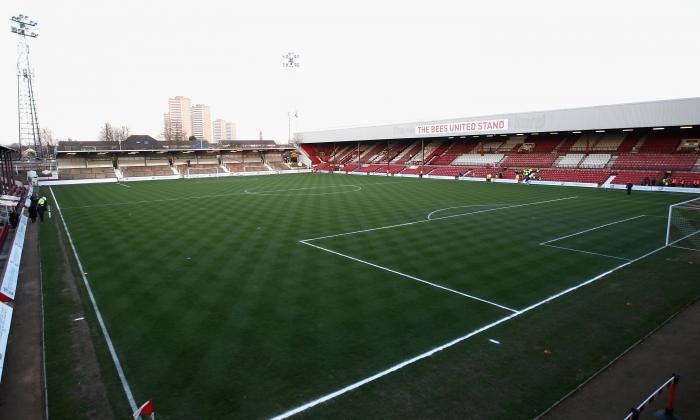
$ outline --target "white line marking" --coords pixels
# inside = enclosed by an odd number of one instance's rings
[[[244,190],[244,194],[255,195],[275,195],[274,193],[282,192],[299,191],[316,189],[331,188],[353,187],[354,189],[350,190],[333,192],[309,193],[305,194],[296,194],[299,195],[322,195],[339,194],[362,191],[362,187],[357,185],[335,185],[333,186],[329,186],[311,187],[291,189],[274,190],[258,191],[252,191]]]
[[[494,204],[476,204],[460,206],[456,206],[443,208],[435,210],[429,213],[426,218],[427,220],[431,220],[431,216],[436,213],[439,212],[451,209],[461,208],[476,207],[494,206],[505,205],[509,205],[506,203],[498,203]]]
[[[135,402],[130,386],[127,380],[115,349],[97,304],[89,282],[85,274],[82,264],[62,213],[61,208],[51,187],[49,187],[56,207],[60,217],[79,269],[90,300],[98,321],[99,325],[108,347],[111,356],[114,363],[123,388],[133,413],[138,407]]]
[[[187,200],[222,197],[246,194],[243,192],[234,192],[236,193],[215,194],[209,195],[195,196],[172,198],[165,199],[147,200],[134,201],[128,202],[106,203],[89,205],[79,206],[66,207],[63,209],[78,209],[99,207],[103,207],[125,205],[147,204],[152,203],[175,201]]]
[[[514,313],[518,311],[511,308],[465,293],[453,289],[407,274],[376,264],[354,257],[329,249],[303,241],[300,241],[302,244],[316,248],[326,252],[330,253],[358,262],[404,277],[441,289],[469,298],[507,310]]]
[[[313,241],[317,240],[349,235],[386,229],[436,221],[458,217],[495,211],[500,210],[522,207],[548,203],[578,198],[576,196],[562,198],[528,203],[527,203],[489,209],[439,217],[415,221],[366,229],[329,235],[306,239],[301,240],[304,241]]]
[[[616,259],[626,261],[630,261],[630,259],[628,258],[619,257],[606,254],[589,251],[582,250],[573,248],[563,247],[554,245],[546,244],[540,244],[540,245],[559,249],[577,252],[583,253],[600,256]]]
[[[685,247],[674,245],[669,245],[670,247],[682,249],[687,250],[693,251],[700,252],[700,249],[691,248]]]
[[[211,198],[224,197],[238,195],[254,195],[256,194],[246,193],[245,190],[241,192],[226,193],[196,196],[149,200],[144,200],[127,202],[107,203],[68,207],[64,207],[64,209],[78,209],[100,207],[127,205],[147,204],[152,203],[187,200]],[[418,181],[396,181],[394,182],[383,182],[371,183],[356,185],[360,187],[364,187],[387,184],[400,184],[414,182],[420,182]]]
[[[601,279],[619,270],[658,252],[666,248],[666,246],[662,246],[639,257],[624,263],[581,283],[568,288],[542,300],[519,311],[470,332],[464,335],[416,356],[354,383],[276,416],[272,419],[284,419],[309,409],[344,394],[385,376],[404,367],[426,358],[479,334],[518,316],[528,312],[542,305]]]
[[[616,221],[598,226],[591,228],[578,232],[563,236],[540,243],[540,245],[545,245],[549,243],[554,242],[574,236],[575,236],[598,229],[616,224],[625,222],[631,220],[637,219],[646,216],[644,215],[640,215],[632,217],[625,219]]]
[[[500,344],[498,345],[502,344],[498,341],[493,339],[489,339],[490,342],[496,344]]]
[[[74,321],[78,321],[83,320],[86,318],[84,317],[77,317],[79,318],[75,318]]]
[[[130,188],[131,188],[131,186],[124,184],[120,182],[117,182],[116,184],[123,187]]]

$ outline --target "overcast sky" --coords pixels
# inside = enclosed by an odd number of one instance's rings
[[[95,141],[103,122],[130,126],[132,133],[160,136],[168,97],[182,95],[211,106],[212,118],[230,119],[238,125],[238,138],[256,138],[260,129],[266,138],[287,141],[287,111],[297,107],[299,131],[333,127],[463,117],[500,113],[700,96],[700,1],[694,0],[481,1],[335,1],[21,0],[1,0],[0,9],[6,21],[6,34],[0,38],[0,143],[16,142],[16,39],[9,31],[11,15],[22,13],[39,22],[39,38],[32,41],[31,57],[36,71],[35,86],[41,127],[51,128],[56,138]],[[300,54],[301,67],[294,70],[282,69],[282,55],[290,50]]]

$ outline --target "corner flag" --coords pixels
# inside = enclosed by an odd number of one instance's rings
[[[133,413],[133,418],[136,419],[140,416],[143,415],[149,415],[150,413],[152,420],[154,417],[154,408],[153,403],[151,399],[147,401]]]

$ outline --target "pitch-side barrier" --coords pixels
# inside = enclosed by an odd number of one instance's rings
[[[533,181],[528,184],[535,185],[560,186],[605,189],[617,189],[622,190],[626,189],[626,185],[609,184],[611,185],[599,185],[595,183],[573,182],[545,181]],[[659,186],[646,186],[634,185],[633,191],[675,192],[690,193],[700,194],[700,188],[669,187]],[[476,177],[464,177],[446,176],[422,175],[426,179],[439,179],[478,182],[486,182],[486,178]],[[397,174],[375,173],[353,172],[348,172],[349,175],[364,176],[368,175],[373,176],[386,176],[413,178],[418,178],[421,176],[414,174]],[[519,184],[528,185],[523,181],[517,181],[513,179],[501,179],[493,178],[491,182],[496,183]],[[330,173],[332,172],[323,170],[317,172],[324,173]],[[333,173],[347,174],[345,172],[339,171]]]
[[[37,185],[44,186],[69,185],[90,184],[111,183],[141,181],[170,180],[179,179],[188,179],[207,178],[226,177],[249,176],[274,175],[278,175],[302,173],[310,173],[312,169],[289,169],[291,170],[269,171],[239,172],[232,172],[230,173],[222,172],[211,174],[192,174],[184,176],[180,175],[153,176],[141,177],[125,177],[120,180],[116,178],[92,179],[68,180],[39,180]]]
[[[28,221],[27,210],[30,204],[29,198],[27,198],[24,204],[10,250],[8,259],[4,269],[0,286],[0,380],[1,382],[4,364],[4,360],[9,336],[15,298],[26,231]],[[26,196],[31,197],[34,187],[30,187]]]

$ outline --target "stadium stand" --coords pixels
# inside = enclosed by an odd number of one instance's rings
[[[475,148],[474,152],[485,153],[493,153],[497,151],[505,142],[497,140],[493,140],[487,141],[485,140]]]
[[[634,132],[628,132],[624,139],[618,147],[616,152],[621,153],[627,153],[632,152],[638,143],[642,140],[646,138],[646,135],[636,131]]]
[[[575,170],[553,169],[540,169],[540,179],[546,181],[569,182],[578,182],[602,184],[611,176],[611,171],[605,170],[587,170],[581,169]]]
[[[511,167],[530,167],[543,168],[552,166],[557,158],[557,155],[552,153],[531,153],[529,154],[517,154],[509,155],[506,160],[502,164],[502,166]]]
[[[374,158],[373,163],[384,163],[391,162],[395,158],[406,148],[407,144],[404,142],[397,142],[383,150]]]
[[[180,173],[195,173],[188,170],[196,169],[196,175],[197,174],[215,174],[220,172],[220,168],[218,164],[191,164],[187,167],[180,167]]]
[[[612,156],[611,154],[590,154],[584,158],[578,166],[580,168],[602,168],[606,167]]]
[[[429,172],[429,175],[440,176],[459,176],[468,170],[466,168],[454,167],[440,167],[434,169]]]
[[[127,166],[121,168],[122,174],[126,177],[145,177],[166,176],[170,176],[175,175],[170,167],[171,166]]]
[[[570,153],[565,155],[558,158],[554,166],[564,168],[573,168],[577,167],[585,155],[582,153]]]
[[[280,161],[273,161],[268,163],[273,169],[278,170],[289,170],[290,168],[288,165]]]
[[[556,147],[562,142],[563,138],[557,135],[549,135],[545,136],[539,135],[541,136],[532,136],[528,137],[527,143],[532,145],[529,151],[533,153],[549,153],[553,152]],[[531,139],[534,137],[539,137],[535,140]],[[522,147],[521,150],[524,150],[528,148]]]
[[[405,169],[405,166],[401,165],[388,165],[388,167],[385,163],[385,165],[381,165],[381,167],[374,172],[381,173],[396,174],[401,172],[401,171]]]
[[[463,141],[458,141],[452,143],[444,152],[431,161],[431,164],[436,165],[449,165],[459,157],[457,156],[463,155],[467,153],[473,149],[476,144]]]
[[[645,141],[639,148],[639,152],[648,153],[672,153],[676,151],[681,141],[681,136],[677,133],[665,133],[663,129],[658,131],[653,131],[647,136]]]
[[[360,162],[364,163],[368,163],[373,161],[375,157],[385,150],[385,146],[386,146],[384,142],[380,142],[378,143],[374,143],[366,144],[363,149],[362,145],[361,147]]]
[[[382,165],[374,164],[370,164],[368,165],[364,165],[355,172],[359,172],[366,173],[370,173],[374,172],[383,167]]]
[[[503,158],[504,154],[499,153],[495,154],[492,153],[483,155],[474,153],[464,154],[457,157],[452,164],[455,165],[478,166],[494,166],[500,162]]]
[[[64,180],[96,179],[116,178],[116,175],[112,167],[98,167],[96,168],[67,168],[58,170],[59,179]]]
[[[626,137],[627,132],[618,132],[614,133],[605,133],[592,148],[593,151],[608,151],[612,152],[617,150],[621,145]]]
[[[224,166],[229,172],[244,172],[244,168],[243,163],[225,163]]]
[[[698,154],[682,154],[660,153],[638,153],[636,154],[625,154],[618,157],[612,165],[612,169],[648,169],[671,170],[691,170],[695,164]]]
[[[415,142],[404,149],[404,151],[399,154],[391,163],[402,164],[409,162],[412,158],[420,153],[421,149],[421,144],[419,141],[415,141]]]
[[[510,136],[496,151],[500,153],[511,152],[516,152],[521,147],[524,142],[524,136]]]
[[[256,172],[269,171],[269,169],[264,163],[260,162],[245,162],[244,166],[245,170],[245,172]]]
[[[631,183],[635,185],[642,185],[645,179],[656,180],[655,185],[660,185],[660,181],[662,178],[662,172],[658,171],[620,171],[615,174],[615,178],[612,182],[612,184],[625,185],[623,184]]]
[[[430,163],[438,157],[442,155],[451,145],[449,144],[444,144],[440,141],[438,142],[434,142],[426,148],[425,159],[425,163]],[[431,149],[429,153],[428,151],[429,147]]]
[[[684,172],[680,171],[678,172],[673,172],[670,178],[670,184],[673,186],[680,186],[700,188],[700,172]]]
[[[421,167],[419,166],[413,166],[409,167],[406,167],[402,172],[401,170],[401,174],[406,174],[417,175],[421,174]]]

